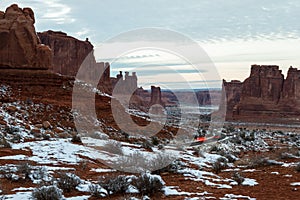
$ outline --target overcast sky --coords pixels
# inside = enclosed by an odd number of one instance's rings
[[[0,0],[1,11],[14,2],[23,7],[31,7],[35,11],[37,31],[54,30],[60,30],[81,39],[88,38],[96,47],[110,38],[124,32],[139,28],[150,27],[164,28],[176,31],[196,41],[206,51],[218,70],[220,77],[228,80],[233,79],[243,79],[248,76],[251,64],[279,64],[285,73],[289,65],[300,66],[300,0],[230,0],[226,1],[220,0],[140,0],[91,0],[87,1],[75,0],[49,0],[45,1],[35,0]],[[144,51],[132,53],[112,63],[113,74],[120,70],[133,69],[138,72],[140,85],[143,85],[149,77],[167,83],[171,82],[161,76],[170,77],[174,76],[168,70],[168,65],[176,68],[176,72],[184,76],[192,83],[193,87],[201,87],[201,81],[191,67],[180,58],[157,51]],[[150,70],[151,66],[156,70],[160,70],[160,77]],[[148,66],[146,68],[135,69],[140,66]],[[175,87],[174,80],[171,81]]]

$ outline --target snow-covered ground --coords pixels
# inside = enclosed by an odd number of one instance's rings
[[[91,163],[92,167],[86,169],[86,173],[90,173],[98,175],[119,173],[119,171],[140,172],[154,171],[170,165],[174,167],[170,173],[180,174],[184,179],[189,181],[193,184],[200,184],[211,190],[188,191],[175,184],[168,184],[167,180],[160,180],[164,183],[163,190],[164,195],[168,197],[181,196],[186,199],[214,198],[214,194],[210,191],[229,190],[240,185],[244,187],[260,187],[260,180],[253,179],[250,174],[262,172],[260,170],[243,164],[244,160],[240,159],[238,155],[243,152],[267,152],[273,149],[292,147],[300,150],[300,136],[293,133],[287,132],[250,131],[242,129],[236,129],[230,132],[222,130],[226,136],[224,141],[192,147],[171,141],[163,143],[163,147],[154,146],[147,148],[141,143],[117,142],[104,133],[96,132],[97,138],[87,137],[81,137],[83,144],[76,144],[71,142],[71,138],[52,137],[47,139],[36,139],[30,130],[38,128],[35,124],[29,123],[27,112],[26,104],[19,102],[1,103],[0,108],[0,114],[3,125],[0,125],[3,131],[6,124],[11,129],[5,130],[8,134],[1,134],[0,139],[8,140],[11,147],[8,151],[17,152],[10,155],[4,151],[4,155],[0,155],[0,161],[6,164],[0,167],[1,178],[5,178],[5,173],[10,174],[13,181],[22,178],[17,173],[19,165],[15,164],[17,160],[21,163],[27,162],[34,163],[31,172],[44,171],[44,176],[40,177],[31,174],[30,179],[36,188],[42,180],[50,181],[57,172],[76,172],[77,168],[85,162]],[[287,168],[297,167],[300,154],[287,152],[283,155],[295,159],[288,162],[267,157],[262,161],[270,164]],[[35,187],[16,187],[9,192],[13,194],[4,195],[8,199],[29,199]],[[92,195],[88,195],[90,185],[95,184],[95,180],[80,177],[80,184],[75,188],[85,195],[70,197],[64,199],[87,199]],[[239,173],[244,175],[240,184],[236,179],[218,174],[215,168],[217,163],[224,165],[222,171],[228,173]],[[242,190],[240,194],[226,194],[220,199],[254,199],[256,198],[245,195]],[[48,106],[41,104],[32,104],[29,108],[40,112]],[[0,89],[0,95],[10,95],[10,88],[2,85]],[[296,175],[288,174],[282,174],[275,170],[269,173],[275,176],[281,175],[287,178],[292,178]],[[132,185],[128,188],[127,193],[140,193]],[[290,182],[291,187],[296,187],[300,185],[298,181]],[[65,131],[68,127],[61,127],[58,131]],[[42,134],[46,132],[43,128],[39,128]],[[105,188],[99,188],[106,194]],[[153,175],[161,179],[160,175]],[[100,162],[101,166],[96,165]],[[269,145],[275,142],[275,145]],[[117,130],[111,129],[112,132]]]

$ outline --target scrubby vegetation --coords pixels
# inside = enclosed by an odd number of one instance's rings
[[[108,141],[107,141],[103,147],[103,150],[113,154],[123,155],[122,144],[119,142],[114,140],[110,140]]]
[[[245,178],[238,172],[234,172],[232,175],[232,179],[238,183],[238,185],[240,185],[244,182]]]
[[[128,177],[127,177],[123,175],[119,175],[119,176],[113,178],[105,176],[100,177],[99,180],[99,185],[105,189],[108,193],[108,195],[113,194],[123,194],[127,191],[129,184]]]
[[[162,192],[163,186],[164,186],[164,182],[162,181],[161,177],[156,175],[152,175],[148,173],[144,173],[138,177],[134,177],[132,183],[138,190],[142,195],[150,195],[150,196],[157,193]]]
[[[227,164],[227,160],[225,158],[221,157],[215,161],[212,165],[212,171],[217,174],[221,172],[222,170],[226,168]]]
[[[57,186],[65,192],[70,192],[76,189],[76,188],[80,183],[81,181],[79,177],[74,174],[70,173],[59,173],[59,177],[57,179]]]
[[[58,200],[62,199],[62,191],[57,187],[53,185],[49,186],[41,186],[40,188],[36,188],[32,193],[32,195],[33,199],[38,200]]]

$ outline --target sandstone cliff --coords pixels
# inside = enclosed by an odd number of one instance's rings
[[[37,36],[34,25],[35,21],[34,14],[30,8],[26,8],[22,9],[18,7],[18,5],[14,4],[7,8],[5,12],[0,12],[0,68],[8,68],[31,69],[47,69],[51,68],[52,64],[51,53],[50,48],[46,46],[41,44]]]
[[[278,66],[270,65],[252,65],[250,76],[243,82],[224,82],[223,86],[226,93],[227,102],[226,117],[227,120],[242,121],[263,122],[286,123],[286,122],[293,123],[297,123],[300,115],[300,97],[299,93],[300,79],[300,70],[290,67],[286,80]]]
[[[162,105],[164,105],[162,101],[161,94],[161,88],[159,87],[151,86],[151,95],[150,106],[154,105],[156,104],[164,106]]]
[[[93,46],[90,42],[86,41],[81,41],[77,39],[67,35],[66,33],[61,32],[49,31],[45,31],[47,32],[37,33],[42,43],[49,46],[52,50],[53,58],[53,71],[60,74],[65,75],[72,76],[76,76],[77,73],[80,66],[88,55],[89,53],[93,51]],[[95,58],[90,58],[91,65],[96,64]]]
[[[226,110],[226,118],[228,119],[232,119],[234,111],[235,113],[236,111],[236,106],[240,101],[240,99],[242,91],[242,82],[237,80],[234,80],[230,82],[225,82],[227,81],[223,80],[223,88],[224,86],[222,93],[222,101],[220,105],[220,110],[224,111],[225,108]]]

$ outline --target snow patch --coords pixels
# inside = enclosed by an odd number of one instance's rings
[[[291,183],[290,185],[295,186],[300,186],[300,182],[293,182],[295,183]]]

